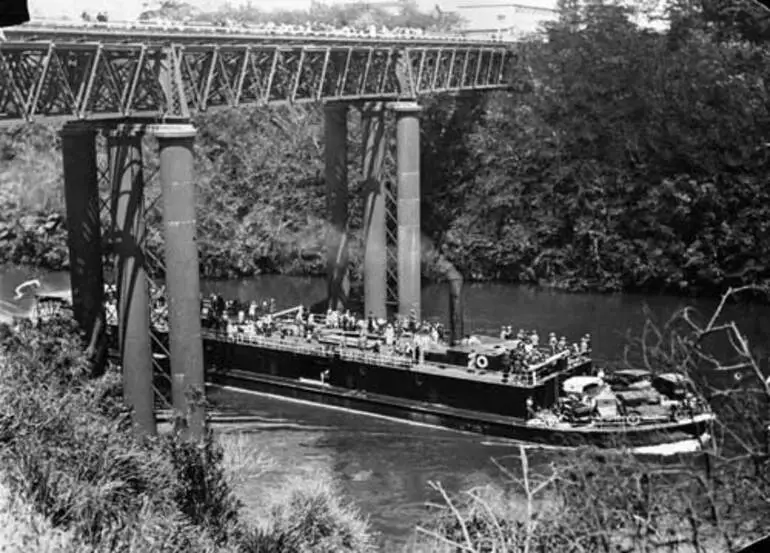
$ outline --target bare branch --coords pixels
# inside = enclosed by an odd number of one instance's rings
[[[461,527],[466,542],[465,550],[473,552],[473,546],[467,526],[462,516],[445,491],[440,483],[436,482],[429,482],[429,486],[440,493],[446,504],[455,516]]]

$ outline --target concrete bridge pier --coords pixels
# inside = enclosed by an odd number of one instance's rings
[[[326,234],[327,256],[327,296],[329,303],[328,307],[332,309],[342,309],[347,305],[350,288],[348,268],[349,255],[348,248],[348,202],[347,147],[347,120],[348,106],[343,103],[325,104],[324,132],[325,136],[325,173],[328,225]]]
[[[398,231],[397,239],[398,257],[398,313],[402,316],[409,316],[412,311],[419,320],[421,316],[421,244],[420,221],[420,124],[419,115],[422,108],[415,102],[395,102],[389,106],[396,114],[397,152],[397,209]]]
[[[96,147],[96,129],[88,124],[73,122],[65,125],[60,133],[62,144],[66,215],[70,261],[70,275],[73,300],[74,317],[87,336],[91,335],[96,320],[103,308],[103,286],[100,209]]]
[[[190,439],[201,439],[205,428],[205,409],[203,403],[205,392],[202,338],[201,334],[199,258],[195,235],[196,221],[196,196],[193,175],[193,148],[196,131],[191,124],[161,124],[152,126],[151,130],[158,140],[160,153],[160,177],[162,192],[164,237],[165,242],[166,286],[169,310],[168,314],[172,380],[172,397],[175,415],[187,421],[187,428],[183,429]]]
[[[372,102],[364,105],[362,112],[363,140],[363,162],[364,192],[365,198],[363,224],[364,232],[364,315],[372,314],[376,318],[386,318],[387,284],[386,202],[384,183],[382,176],[385,147],[385,108],[383,102]]]
[[[148,286],[143,249],[145,234],[143,161],[142,154],[142,131],[140,127],[129,125],[121,125],[109,132],[108,139],[109,165],[112,188],[111,217],[113,222],[112,233],[117,260],[118,318],[119,346],[123,371],[124,396],[127,404],[133,409],[132,417],[135,428],[139,434],[151,435],[157,433],[153,407],[153,370],[149,318],[149,303]]]

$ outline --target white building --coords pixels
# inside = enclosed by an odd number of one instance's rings
[[[448,0],[441,3],[442,9],[456,13],[464,20],[464,34],[472,37],[476,36],[480,38],[499,33],[509,37],[519,37],[536,32],[539,28],[541,23],[554,20],[558,17],[556,10],[556,0],[520,0],[516,2],[500,0]]]

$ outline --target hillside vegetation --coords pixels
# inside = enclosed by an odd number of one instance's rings
[[[637,27],[627,8],[593,2],[562,6],[562,18],[545,30],[548,40],[522,45],[516,90],[467,98],[436,97],[424,100],[422,148],[422,223],[425,236],[459,268],[467,278],[539,283],[574,290],[661,290],[685,293],[716,293],[729,286],[768,279],[770,196],[764,180],[770,166],[765,16],[748,8],[739,13],[707,3],[706,9],[684,2],[669,9],[670,30],[658,33]],[[199,230],[203,273],[213,277],[246,276],[262,272],[320,274],[323,270],[324,189],[322,116],[319,108],[245,108],[198,116]],[[58,141],[53,128],[40,125],[5,131],[0,138],[0,262],[23,262],[58,268],[66,260],[65,232],[55,219],[63,212]],[[350,186],[354,194],[352,232],[360,228],[360,133],[356,110],[351,111]],[[360,262],[361,247],[356,237],[353,242],[354,270]],[[262,17],[257,11],[240,10],[239,18]]]

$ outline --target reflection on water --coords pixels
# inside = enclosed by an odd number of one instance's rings
[[[431,480],[440,480],[448,490],[455,491],[501,478],[490,458],[516,453],[514,445],[487,440],[478,436],[422,427],[261,396],[214,390],[210,397],[218,406],[258,413],[267,423],[248,425],[249,436],[277,460],[278,470],[267,476],[247,481],[239,491],[254,515],[264,506],[264,488],[279,488],[287,475],[314,475],[325,471],[335,476],[343,489],[371,519],[373,525],[387,540],[402,539],[410,533],[416,519],[426,514],[425,501],[436,500],[426,484]],[[496,334],[503,323],[527,329],[537,328],[544,337],[550,331],[575,339],[590,331],[596,358],[619,360],[628,330],[638,334],[646,317],[645,308],[661,323],[685,305],[693,305],[706,315],[717,305],[715,300],[690,300],[654,295],[611,295],[571,294],[505,284],[484,284],[466,286],[466,328],[471,332]],[[314,302],[324,297],[325,285],[322,279],[263,276],[243,281],[203,282],[203,293],[216,292],[243,300],[274,297],[279,308]],[[24,269],[0,272],[0,320],[30,309],[30,300],[12,301],[13,289],[26,279],[40,277],[45,291],[57,291],[69,286],[66,273],[41,275]],[[770,328],[770,308],[756,305],[732,305],[724,314],[737,321],[752,342],[761,348]],[[447,320],[448,296],[444,285],[432,285],[423,290],[423,312],[426,317]]]

